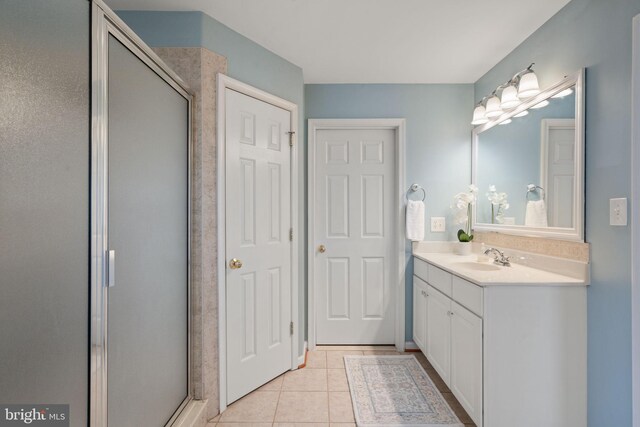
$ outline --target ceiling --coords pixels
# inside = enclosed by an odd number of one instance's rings
[[[295,0],[106,0],[112,9],[147,10],[178,10],[201,11],[303,69],[305,83],[474,83],[566,4],[568,0]]]

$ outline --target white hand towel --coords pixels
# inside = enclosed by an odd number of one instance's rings
[[[425,204],[421,201],[408,200],[406,208],[406,238],[412,241],[421,241],[424,239],[425,217]]]
[[[540,227],[548,227],[547,213],[545,201],[543,200],[538,200],[534,201],[528,201],[526,207],[525,222],[525,226]]]

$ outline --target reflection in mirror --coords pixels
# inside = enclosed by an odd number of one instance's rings
[[[480,135],[477,156],[478,169],[476,177],[480,195],[477,205],[476,221],[480,223],[520,225],[539,227],[573,227],[573,200],[575,121],[575,90],[563,97],[551,98],[543,108],[530,109],[528,114],[488,129]],[[528,185],[534,185],[530,192]]]
[[[539,236],[584,241],[584,144],[583,83],[584,69],[501,115],[494,120],[475,128],[473,132],[473,183],[480,189],[474,215],[474,231],[497,231],[515,234]]]

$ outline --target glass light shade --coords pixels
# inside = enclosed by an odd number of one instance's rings
[[[487,117],[485,115],[485,107],[482,105],[478,105],[474,110],[473,114],[473,118],[471,124],[474,125],[479,125],[487,123],[489,121]]]
[[[509,119],[505,120],[498,124],[501,125],[506,125],[511,123],[512,121],[512,119]]]
[[[494,118],[499,116],[504,113],[500,107],[500,100],[497,96],[493,95],[488,100],[486,106],[486,112],[485,114],[487,118]]]
[[[568,88],[552,96],[552,98],[562,98],[569,95],[573,93],[573,89],[572,88]]]
[[[523,117],[529,114],[528,110],[525,110],[521,112],[513,116],[513,117],[518,118]]]
[[[533,96],[538,95],[540,92],[538,80],[536,74],[532,71],[525,74],[520,77],[520,81],[518,87],[518,97],[521,99],[529,98]]]
[[[539,109],[547,106],[550,104],[548,100],[544,100],[531,107],[533,109]]]
[[[520,99],[518,97],[518,91],[515,86],[509,85],[502,91],[500,108],[505,109],[511,109],[517,106],[521,103]]]

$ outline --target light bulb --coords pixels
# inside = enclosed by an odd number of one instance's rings
[[[512,122],[512,120],[511,119],[507,119],[507,120],[500,122],[499,125],[506,125]]]
[[[528,110],[525,110],[521,112],[513,116],[513,117],[518,118],[523,117],[529,114]]]

